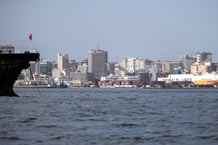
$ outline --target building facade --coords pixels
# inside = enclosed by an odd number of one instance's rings
[[[182,65],[182,68],[185,72],[190,73],[191,71],[191,67],[194,62],[196,62],[196,58],[193,57],[189,55],[181,55],[180,57],[180,61]]]
[[[42,60],[41,62],[40,60],[39,66],[40,74],[43,74],[44,76],[44,74],[52,76],[53,63],[50,61],[46,60]]]
[[[160,73],[173,73],[175,68],[177,68],[181,67],[181,65],[179,61],[158,61],[153,63],[156,64],[159,69]]]
[[[96,78],[100,78],[101,76],[105,76],[107,73],[106,68],[106,64],[108,61],[108,53],[107,51],[96,49],[98,50],[93,49],[89,51],[88,52],[88,73],[94,73],[94,74]]]
[[[146,70],[146,61],[145,59],[131,58],[126,58],[119,62],[119,64],[118,64],[121,69],[119,70],[123,70],[127,73],[131,73],[136,74],[140,72],[145,72]]]
[[[212,62],[212,53],[208,52],[198,52],[196,55],[196,61],[199,62]]]
[[[69,55],[67,54],[62,54],[58,53],[57,59],[58,65],[58,69],[61,71],[65,70],[63,69],[68,69],[69,61]]]

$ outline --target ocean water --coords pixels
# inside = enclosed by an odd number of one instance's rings
[[[15,91],[21,97],[0,97],[0,145],[39,145],[43,144],[56,145],[69,145],[73,144],[78,145],[102,144],[109,145],[115,144],[132,145],[138,144],[159,145],[218,145],[218,89],[126,89],[117,89],[84,88],[80,89],[15,89]]]

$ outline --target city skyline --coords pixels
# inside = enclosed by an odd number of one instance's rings
[[[213,53],[204,51],[205,52],[201,51],[203,52],[195,52],[191,54],[187,53],[181,54],[178,55],[176,60],[162,60],[160,59],[154,60],[146,58],[134,57],[126,57],[128,56],[118,59],[120,60],[114,61],[107,61],[110,63],[117,63],[124,60],[129,59],[135,58],[138,59],[142,59],[152,61],[177,61],[179,62],[181,58],[182,57],[183,57],[187,56],[191,58],[195,58],[197,61],[198,57],[197,59],[197,54],[202,53],[211,53],[211,62],[218,63],[218,61],[215,61],[214,59],[214,55]],[[58,56],[61,55],[67,55],[70,62],[70,60],[75,60],[77,62],[83,62],[86,58],[88,61],[88,56],[90,51],[106,51],[102,49],[91,49],[86,53],[88,54],[87,57],[84,58],[80,60],[72,59],[74,58],[69,57],[69,54],[65,53],[60,53],[56,54],[58,55],[56,59],[57,60],[51,60],[44,58],[46,59],[40,58],[43,60],[55,61],[57,64]],[[110,52],[107,52],[109,57],[110,53]],[[110,59],[108,56],[108,60]]]
[[[109,61],[120,60],[127,57],[132,57],[145,58],[153,60],[177,60],[180,54],[192,54],[198,52],[209,52],[213,53],[213,60],[218,63],[218,40],[217,42],[218,34],[218,1],[214,0],[207,1],[203,0],[168,0],[164,1],[158,0],[151,1],[145,0],[114,0],[108,1],[97,0],[89,1],[83,0],[63,1],[44,1],[22,0],[18,1],[6,0],[0,4],[0,17],[1,21],[0,32],[0,44],[11,44],[18,49],[24,48],[29,49],[35,49],[40,52],[41,58],[45,59],[56,60],[57,53],[68,54],[70,58],[80,61],[87,57],[87,50],[99,48],[109,52]],[[32,41],[29,40],[28,35],[32,32]]]

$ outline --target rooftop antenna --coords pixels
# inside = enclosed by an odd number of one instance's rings
[[[100,50],[100,45],[98,41],[97,50]]]

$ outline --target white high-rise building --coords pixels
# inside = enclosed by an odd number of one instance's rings
[[[58,68],[60,71],[64,71],[63,70],[68,68],[69,61],[69,57],[68,54],[62,54],[58,53],[58,57],[57,55],[58,61],[57,59],[58,63]]]
[[[119,63],[119,66],[124,70],[129,73],[132,73],[145,72],[145,68],[146,70],[145,65],[146,67],[145,59],[132,58],[128,58],[123,60]]]

